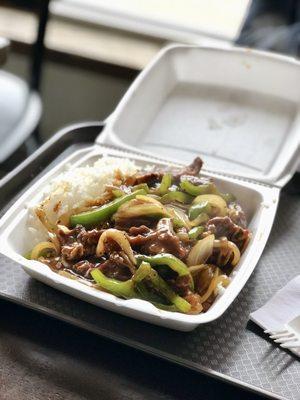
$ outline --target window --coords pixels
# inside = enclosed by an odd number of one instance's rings
[[[245,0],[143,0],[52,0],[51,9],[53,14],[97,24],[173,41],[196,43],[204,37],[221,40],[233,40],[237,35],[250,1]]]

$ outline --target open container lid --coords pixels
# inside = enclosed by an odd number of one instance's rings
[[[299,160],[300,126],[300,63],[293,58],[269,53],[238,48],[212,48],[193,46],[175,45],[162,50],[137,78],[127,92],[108,121],[105,131],[97,138],[97,142],[115,145],[132,150],[138,150],[153,155],[184,162],[190,161],[196,155],[202,156],[206,170],[248,178],[280,187],[288,181],[295,171]]]

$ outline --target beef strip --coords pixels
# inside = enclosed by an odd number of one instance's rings
[[[111,253],[110,252],[109,259],[107,260],[99,266],[99,268],[107,277],[115,279],[122,281],[125,281],[131,278],[132,275],[129,268],[127,264],[127,260],[126,260],[117,252],[115,251]]]
[[[58,229],[57,233],[57,237],[59,241],[62,246],[67,245],[69,245],[77,241],[77,237],[83,228],[84,229],[81,225],[77,225],[74,229],[71,229],[71,230],[66,227],[62,227]]]
[[[45,257],[40,257],[39,260],[40,261],[49,266],[52,270],[57,271],[64,269],[64,266],[60,260],[60,258],[58,257],[47,258]]]
[[[175,180],[180,180],[181,176],[187,175],[190,176],[194,176],[198,175],[202,167],[203,163],[202,159],[200,157],[196,157],[191,164],[178,170],[173,172],[173,176]]]
[[[99,230],[100,229],[94,229],[87,231],[86,230],[83,226],[80,232],[77,237],[77,240],[83,244],[85,246],[96,246],[98,243],[100,236],[103,232],[104,231],[103,229]]]
[[[190,165],[179,169],[166,169],[146,171],[140,171],[134,175],[127,178],[125,184],[132,186],[132,185],[136,185],[142,183],[146,183],[151,186],[161,182],[162,177],[167,173],[172,173],[174,181],[178,183],[180,181],[180,177],[184,175],[194,176],[198,175],[202,167],[203,163],[200,157],[196,157]]]
[[[116,229],[125,231],[129,232],[132,227],[136,227],[137,228],[141,226],[145,226],[152,229],[155,229],[156,225],[156,220],[154,219],[142,217],[137,217],[135,218],[125,218],[121,220],[118,221],[115,226]]]
[[[165,172],[161,170],[159,171],[140,171],[134,175],[129,177],[126,179],[125,184],[130,185],[130,186],[137,185],[142,183],[146,183],[151,186],[161,181],[162,178],[165,173]]]
[[[74,229],[70,230],[67,228],[62,228],[58,229],[57,236],[60,242],[61,246],[61,254],[65,260],[70,261],[74,261],[91,256],[95,254],[97,244],[100,236],[103,231],[104,230],[94,229],[87,231],[82,225],[77,225]]]
[[[129,230],[129,234],[133,235],[134,236],[141,235],[145,235],[150,233],[151,231],[152,230],[148,227],[144,225],[139,225],[141,226],[132,226]]]
[[[71,269],[77,274],[89,279],[91,278],[90,272],[95,268],[97,267],[97,263],[96,265],[87,260],[82,260],[73,265]]]
[[[187,275],[183,276],[177,276],[176,279],[169,280],[168,282],[176,293],[183,297],[188,295],[190,292],[190,277]]]
[[[203,310],[201,311],[205,312],[210,308],[212,304],[215,299],[215,296],[213,294],[203,303],[202,304]]]
[[[126,257],[125,255],[121,256],[119,245],[115,242],[111,240],[106,240],[105,247],[106,252],[105,257],[96,257],[95,255],[98,242],[103,230],[99,229],[86,230],[83,226],[78,225],[74,229],[70,230],[66,228],[59,229],[57,235],[61,245],[61,250],[62,260],[68,263],[68,268],[77,274],[87,278],[91,278],[90,273],[93,268],[99,268],[106,276],[120,280],[128,280],[132,275],[128,265],[130,261]]]
[[[191,309],[189,313],[192,314],[199,314],[202,310],[202,308],[201,299],[199,295],[190,291],[184,298],[187,301],[191,304]]]
[[[251,236],[250,231],[239,226],[232,221],[230,217],[227,216],[223,217],[216,217],[209,220],[206,225],[206,231],[207,231],[215,235],[216,238],[226,237],[227,239],[231,241],[237,245],[241,252],[245,249],[249,241]]]
[[[79,260],[81,259],[85,256],[92,255],[87,251],[86,251],[82,243],[76,242],[71,243],[73,244],[62,246],[61,250],[61,254],[65,260],[70,261]]]
[[[167,218],[162,218],[158,223],[156,229],[150,229],[145,226],[141,226],[138,230],[135,226],[135,228],[129,228],[129,240],[132,247],[143,254],[153,255],[163,253],[170,253],[181,259],[186,257],[189,251],[188,246],[185,246],[175,233],[174,233],[171,220]]]
[[[100,264],[99,268],[107,277],[120,280],[125,281],[131,278],[132,273],[135,269],[127,255],[123,252],[118,243],[108,238],[105,242],[105,253],[103,257],[106,260]]]

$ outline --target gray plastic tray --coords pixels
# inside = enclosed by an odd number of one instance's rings
[[[296,190],[293,195],[290,190],[282,193],[278,212],[268,244],[258,265],[250,279],[240,294],[225,314],[215,322],[204,325],[189,333],[177,332],[121,316],[91,305],[60,292],[32,279],[24,273],[20,266],[4,256],[0,256],[0,297],[7,299],[76,325],[93,332],[176,363],[230,382],[273,398],[300,399],[300,364],[298,359],[290,353],[280,349],[270,341],[255,324],[249,322],[249,313],[265,303],[271,295],[299,273],[300,197]],[[65,130],[59,133],[35,155],[25,162],[19,170],[10,175],[10,179],[0,182],[2,198],[11,203],[20,191],[25,190],[27,184],[77,148],[92,142],[102,128],[99,124],[85,124]],[[299,178],[295,176],[294,185]],[[5,209],[10,205],[6,204]]]

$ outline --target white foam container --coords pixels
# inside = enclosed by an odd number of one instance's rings
[[[115,312],[176,330],[189,331],[201,324],[214,320],[224,313],[241,290],[252,273],[265,246],[275,217],[280,190],[293,174],[299,160],[300,120],[299,116],[300,94],[298,83],[300,79],[300,64],[294,59],[262,52],[234,48],[230,49],[205,48],[194,46],[172,46],[162,50],[153,61],[137,78],[120,102],[94,146],[78,151],[55,167],[27,190],[0,220],[0,251],[23,266],[24,270],[33,277],[59,290]],[[207,312],[197,315],[188,315],[160,310],[149,303],[138,299],[123,300],[57,274],[40,262],[27,260],[23,256],[32,246],[27,234],[27,203],[37,203],[41,198],[43,189],[50,179],[64,170],[67,164],[74,166],[90,163],[104,154],[134,159],[140,166],[151,163],[159,165],[182,162],[190,162],[194,155],[201,155],[206,163],[202,175],[213,177],[221,190],[234,193],[245,210],[253,237],[248,247],[231,276],[232,280],[228,288],[216,300]]]

